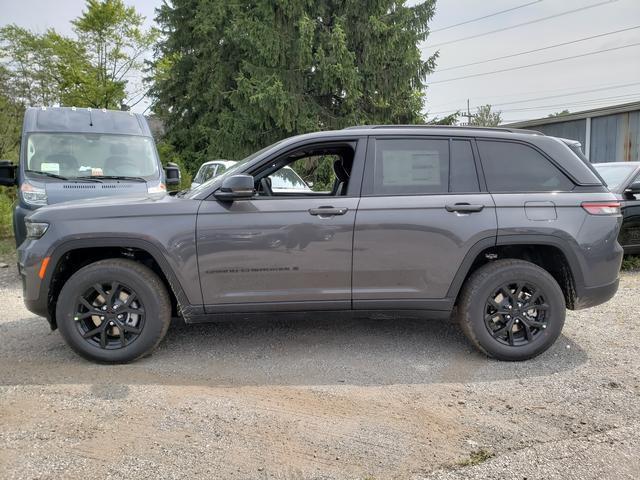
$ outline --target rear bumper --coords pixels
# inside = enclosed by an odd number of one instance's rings
[[[583,287],[576,297],[574,304],[574,310],[584,309],[599,305],[604,303],[611,299],[617,292],[619,285],[619,278],[616,278],[616,280],[607,284],[595,287]]]

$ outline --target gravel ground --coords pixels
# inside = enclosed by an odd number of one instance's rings
[[[434,321],[327,318],[321,321],[277,318],[270,322],[224,323],[189,327],[175,323],[155,355],[128,366],[98,366],[80,359],[65,346],[59,334],[24,309],[13,265],[0,271],[0,478],[59,478],[388,479],[549,479],[634,479],[640,477],[640,381],[638,352],[640,273],[623,273],[620,291],[613,301],[588,311],[570,313],[563,334],[551,351],[525,363],[503,363],[490,360],[473,351],[455,325]]]

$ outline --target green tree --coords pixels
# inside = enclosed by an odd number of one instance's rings
[[[317,2],[306,0],[286,0],[246,2],[229,2],[225,0],[174,0],[160,7],[157,20],[164,35],[156,52],[153,75],[154,111],[165,120],[170,141],[185,159],[193,172],[205,158],[237,158],[284,137],[320,129],[334,129],[356,124],[425,122],[421,113],[425,92],[425,78],[434,69],[436,54],[423,60],[418,46],[428,35],[427,25],[434,13],[435,0],[427,0],[410,7],[405,0],[340,0]]]
[[[157,30],[143,30],[144,17],[136,12],[135,8],[126,6],[122,0],[87,0],[87,9],[76,19],[72,23],[79,42],[82,46],[88,63],[72,65],[64,71],[66,92],[63,99],[65,104],[84,104],[98,108],[129,108],[143,99],[147,91],[139,82],[127,96],[126,84],[135,82],[135,75],[141,72],[145,53],[149,50],[157,38]]]
[[[501,124],[502,120],[500,111],[494,112],[493,113],[491,105],[486,105],[478,107],[477,112],[473,117],[470,122],[471,125],[478,126],[491,127],[495,127]]]
[[[58,60],[56,41],[57,35],[53,30],[49,30],[43,34],[37,34],[16,25],[8,25],[0,28],[0,57],[7,81],[2,84],[10,89],[2,91],[5,95],[17,101],[36,106],[57,104],[60,99],[60,93],[57,68]]]
[[[562,116],[569,114],[570,114],[570,111],[566,109],[562,110],[563,111],[553,113],[548,115],[549,118],[552,118]]]
[[[24,110],[24,105],[13,97],[12,93],[11,79],[10,75],[6,68],[0,65],[0,160],[17,160],[18,156],[18,149],[20,141],[20,135]]]
[[[10,97],[31,106],[56,105],[102,108],[129,108],[144,98],[147,90],[135,76],[140,76],[143,65],[143,57],[158,37],[155,29],[146,30],[142,28],[144,17],[136,13],[134,7],[128,7],[120,0],[87,0],[87,8],[73,23],[76,39],[63,36],[51,29],[40,35],[16,25],[9,25],[0,29],[0,60],[11,78],[13,87]]]

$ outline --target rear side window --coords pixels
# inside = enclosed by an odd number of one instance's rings
[[[431,194],[454,192],[479,192],[479,186],[471,142],[467,140],[431,139],[421,138],[391,139],[377,138],[375,145],[375,156],[373,168],[373,174],[369,173],[367,183],[369,187],[365,188],[366,193],[377,195],[400,195]]]
[[[508,142],[477,140],[478,147],[488,188],[492,192],[533,192],[556,191],[569,191],[573,189],[574,185],[560,170],[535,149],[524,144]]]
[[[467,140],[453,140],[451,144],[450,182],[450,191],[464,193],[479,192],[479,183],[472,149],[471,142]]]

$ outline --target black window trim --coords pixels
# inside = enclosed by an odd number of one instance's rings
[[[319,193],[316,195],[305,195],[293,193],[281,195],[265,196],[255,195],[249,199],[253,201],[292,199],[302,200],[301,199],[319,200],[333,198],[360,198],[362,186],[363,173],[367,150],[367,136],[357,136],[355,137],[342,137],[315,139],[297,143],[280,150],[269,156],[262,161],[243,173],[254,176],[264,170],[269,163],[303,148],[312,148],[322,146],[351,146],[354,150],[354,155],[353,164],[348,189],[346,195],[331,195]],[[358,155],[363,152],[360,159]]]
[[[506,191],[491,191],[492,194],[507,194],[530,193],[548,193],[552,192],[569,193],[573,192],[579,184],[577,180],[564,168],[556,161],[534,144],[517,139],[507,139],[491,137],[476,137],[476,142],[485,141],[506,143],[519,144],[533,149],[544,157],[548,161],[557,168],[559,172],[565,176],[574,187],[570,190],[538,190]],[[482,162],[482,158],[480,154],[479,147],[476,145],[478,149],[478,154],[481,164]],[[486,185],[487,191],[489,191],[487,183]],[[484,175],[484,167],[483,169],[483,177]]]
[[[416,134],[414,135],[404,134],[402,135],[370,135],[367,144],[366,158],[364,172],[362,179],[361,197],[396,197],[429,196],[480,195],[488,193],[484,177],[474,136],[440,135],[434,135]],[[375,193],[373,191],[374,184],[373,179],[375,164],[375,154],[376,140],[410,140],[421,139],[428,140],[432,139],[441,140],[448,140],[449,144],[449,169],[448,188],[450,188],[451,144],[454,140],[465,140],[470,142],[474,159],[479,186],[479,191],[473,192],[450,192],[410,193],[397,194]]]

